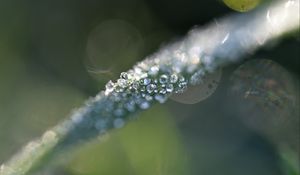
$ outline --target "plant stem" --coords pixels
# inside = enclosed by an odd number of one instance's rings
[[[217,20],[205,27],[195,28],[188,33],[186,37],[179,41],[170,44],[162,48],[157,52],[136,65],[126,73],[122,73],[120,78],[115,83],[109,82],[106,86],[106,90],[101,92],[94,98],[89,99],[83,107],[75,111],[68,119],[49,130],[39,139],[29,143],[7,163],[1,165],[0,170],[0,175],[25,175],[42,166],[44,158],[49,160],[58,153],[65,151],[81,142],[84,143],[109,131],[123,126],[124,124],[133,119],[137,112],[149,108],[153,103],[164,103],[172,93],[180,93],[190,84],[197,84],[201,79],[205,73],[213,71],[217,68],[240,60],[244,57],[251,54],[256,50],[272,40],[277,39],[288,33],[299,29],[299,0],[290,0],[288,1],[274,1],[264,5],[251,12],[231,15],[219,20]]]

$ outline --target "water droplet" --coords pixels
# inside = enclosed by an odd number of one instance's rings
[[[155,101],[156,99],[159,103],[163,103],[166,102],[167,98],[167,96],[166,95],[156,94],[154,98],[155,98]]]
[[[125,124],[125,123],[124,119],[120,118],[118,118],[114,120],[113,123],[114,128],[122,128]]]
[[[132,75],[132,74],[125,72],[123,72],[120,74],[120,78],[123,79],[127,80],[133,78]]]
[[[136,90],[138,90],[139,86],[139,83],[136,81],[132,83],[132,88]]]
[[[159,67],[158,66],[154,66],[152,67],[151,67],[148,73],[149,75],[153,76],[157,75],[159,71]]]
[[[119,108],[114,111],[114,115],[118,117],[123,116],[125,113],[123,109]]]
[[[183,93],[187,88],[187,82],[183,81],[184,82],[179,82],[178,86],[175,90],[175,93]]]
[[[169,80],[167,75],[164,74],[160,76],[159,81],[161,84],[165,84],[168,83],[168,79]]]
[[[150,94],[155,90],[157,86],[154,84],[150,84],[148,85],[147,85],[146,89],[149,94],[150,92]]]
[[[166,86],[166,91],[170,93],[173,92],[174,88],[173,84],[169,84],[167,85]]]
[[[170,77],[170,83],[174,83],[173,84],[177,82],[178,80],[178,76],[176,74],[172,74]]]
[[[74,112],[74,113],[71,118],[72,122],[77,123],[75,124],[80,124],[78,123],[82,122],[83,118],[83,114],[82,116],[81,112]],[[83,110],[82,112],[84,112]]]
[[[106,87],[105,91],[105,95],[107,95],[114,90],[114,84],[111,80],[106,84],[105,88]]]
[[[107,120],[101,119],[100,119],[96,121],[95,124],[95,128],[100,131],[105,130],[107,127]]]
[[[167,92],[165,88],[161,88],[159,91],[160,94],[166,94]]]
[[[145,98],[147,101],[152,101],[153,100],[153,96],[149,95],[146,95]]]
[[[142,79],[142,84],[145,85],[149,85],[151,83],[151,79],[149,78],[146,78]]]
[[[117,82],[118,86],[120,86],[122,88],[126,88],[127,86],[127,81],[124,79],[118,79]]]
[[[148,109],[150,106],[149,102],[147,101],[142,101],[139,105],[141,109]]]
[[[214,93],[217,87],[221,77],[222,73],[221,69],[218,70],[212,73],[201,74],[195,73],[199,75],[196,77],[201,79],[201,83],[196,83],[199,85],[192,85],[192,84],[188,87],[187,87],[187,83],[181,79],[178,85],[179,89],[176,89],[174,92],[178,94],[173,94],[170,98],[175,101],[186,104],[194,104],[206,99]],[[185,92],[185,88],[187,88]]]
[[[140,89],[141,92],[145,92],[146,91],[146,87],[145,86],[141,86]]]
[[[141,75],[143,71],[142,70],[140,67],[135,66],[134,68],[134,72],[138,75]]]
[[[130,100],[126,103],[125,103],[124,107],[130,112],[134,112],[136,108],[135,109],[135,104],[134,100],[130,99],[132,100]]]

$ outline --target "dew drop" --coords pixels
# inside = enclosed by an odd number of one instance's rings
[[[106,84],[105,88],[106,87],[105,91],[105,95],[107,95],[114,90],[114,84],[111,80]]]
[[[135,109],[135,104],[134,100],[130,100],[126,103],[125,103],[124,107],[130,112],[134,112],[136,108]]]
[[[178,80],[178,76],[176,74],[172,74],[170,77],[170,83],[174,83],[173,84],[177,82]]]
[[[96,121],[95,124],[95,128],[100,131],[105,130],[107,127],[107,120],[101,119],[100,119]]]
[[[148,109],[150,106],[149,102],[147,101],[142,101],[139,105],[141,109]]]
[[[159,81],[161,84],[165,84],[168,83],[168,76],[164,74],[160,76]]]
[[[149,95],[146,95],[145,98],[147,101],[152,101],[153,100],[153,96]]]
[[[120,118],[118,118],[114,120],[113,123],[114,128],[122,128],[125,124],[125,123],[124,119]]]
[[[154,84],[150,84],[148,85],[147,85],[146,89],[149,94],[150,92],[150,94],[155,90],[157,86]]]
[[[119,108],[114,111],[114,115],[118,117],[123,116],[125,113],[123,109]]]
[[[155,97],[155,101],[156,99],[159,103],[163,103],[166,102],[167,98],[167,96],[165,95],[160,94],[156,94]]]
[[[206,99],[214,93],[217,87],[221,77],[222,73],[221,69],[219,69],[212,73],[206,73],[201,79],[201,83],[197,85],[193,85],[191,84],[188,88],[186,82],[181,80],[185,80],[182,77],[178,85],[180,89],[176,89],[175,92],[170,98],[175,101],[186,104],[194,104]],[[184,88],[186,88],[185,92]]]
[[[124,79],[118,79],[117,84],[122,88],[126,88],[127,86],[127,81]]]
[[[170,93],[173,92],[174,88],[173,84],[169,84],[167,85],[166,86],[166,91]]]
[[[146,78],[142,79],[142,84],[145,85],[149,85],[151,83],[151,79],[149,78]]]
[[[145,92],[146,91],[146,87],[145,86],[141,86],[140,89],[141,92]]]
[[[149,75],[153,76],[157,75],[159,71],[159,67],[158,66],[154,66],[152,67],[151,67],[148,73]]]
[[[136,90],[138,90],[139,87],[139,83],[135,81],[135,82],[132,83],[132,88]]]
[[[164,88],[161,88],[159,91],[160,94],[166,94],[167,92],[168,91]]]
[[[127,73],[126,72],[122,72],[120,75],[120,78],[125,79],[129,78],[127,77]]]

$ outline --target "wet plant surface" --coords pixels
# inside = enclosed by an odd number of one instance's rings
[[[282,33],[291,27],[298,14],[292,12],[299,1],[291,0],[284,1],[284,8],[268,8],[257,21],[255,13],[270,1],[237,2],[231,1],[167,1],[88,1],[81,2],[57,1],[40,2],[11,0],[0,2],[0,146],[0,172],[12,173],[25,171],[33,164],[38,168],[26,174],[85,175],[111,174],[162,175],[180,175],[219,174],[238,175],[242,174],[283,175],[287,174],[298,175],[299,151],[299,33],[286,35]],[[12,160],[15,169],[5,162],[23,146],[23,151]],[[225,18],[218,18],[231,13],[236,14]],[[292,14],[295,18],[287,18],[287,14]],[[280,40],[271,40],[280,36]]]

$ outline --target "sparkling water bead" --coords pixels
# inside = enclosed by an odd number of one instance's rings
[[[164,74],[160,76],[159,81],[161,84],[165,84],[168,83],[169,78],[168,77],[168,76]]]
[[[132,88],[136,90],[138,90],[139,86],[139,83],[136,81],[132,83]]]
[[[145,96],[145,99],[148,101],[152,101],[153,100],[153,96],[148,94],[148,95]]]
[[[178,76],[176,74],[172,74],[170,77],[170,83],[177,83],[178,79]]]
[[[147,85],[146,89],[148,93],[152,93],[156,88],[157,86],[154,84],[151,84]]]
[[[156,100],[160,103],[162,103],[166,102],[167,98],[167,96],[162,94],[157,94],[154,96],[155,100]]]
[[[131,100],[127,100],[129,101],[124,104],[125,109],[126,109],[130,112],[134,112],[136,109],[134,100],[130,99]]]
[[[173,92],[174,88],[173,84],[169,84],[167,85],[166,86],[166,91],[170,93]]]
[[[127,72],[123,72],[120,74],[120,78],[124,79],[128,79],[128,73]]]
[[[124,119],[120,118],[118,118],[114,120],[113,123],[114,128],[122,128],[125,124],[125,123]]]
[[[151,67],[148,73],[149,75],[153,76],[157,75],[159,71],[159,67],[158,66],[154,66],[152,67]]]
[[[148,109],[150,107],[150,103],[147,101],[142,101],[139,105],[141,109]]]
[[[123,109],[119,108],[115,110],[114,113],[115,116],[120,117],[124,115],[125,113]]]
[[[159,91],[160,94],[166,94],[167,92],[168,91],[164,88],[161,88]]]
[[[96,121],[94,127],[95,125],[95,128],[99,131],[103,133],[104,132],[105,132],[108,127],[108,123],[107,120],[103,119],[100,119]]]
[[[118,79],[117,83],[119,87],[120,86],[122,88],[126,88],[127,86],[127,81],[124,79]]]
[[[142,85],[149,85],[151,83],[151,79],[149,78],[145,78],[141,80]]]
[[[106,86],[105,93],[107,96],[108,94],[108,93],[112,92],[114,89],[114,84],[111,80],[106,84],[105,88]]]

